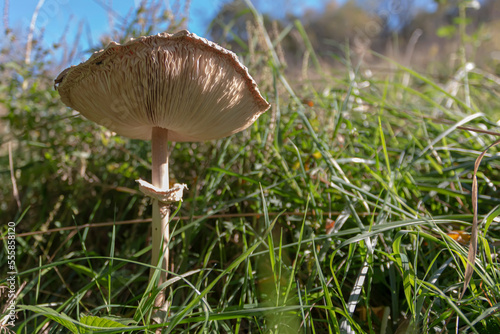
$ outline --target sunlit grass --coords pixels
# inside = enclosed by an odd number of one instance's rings
[[[385,73],[370,69],[372,65],[343,59],[343,67],[329,66],[328,60],[318,60],[300,23],[295,24],[311,60],[301,71],[307,75],[299,79],[281,63],[275,48],[280,44],[261,29],[251,42],[257,49],[247,64],[256,77],[273,108],[243,133],[219,141],[199,144],[176,143],[172,152],[171,178],[188,184],[189,192],[171,220],[172,271],[166,284],[170,306],[166,324],[156,325],[151,320],[156,289],[148,280],[150,251],[148,202],[136,190],[135,180],[149,171],[148,144],[120,139],[80,118],[69,117],[51,89],[40,79],[44,94],[33,88],[25,93],[15,90],[19,101],[38,91],[40,103],[26,108],[28,115],[43,111],[51,120],[52,131],[35,123],[19,125],[12,115],[11,126],[20,132],[15,163],[21,171],[22,209],[14,219],[19,231],[42,231],[38,234],[17,238],[18,287],[25,283],[17,298],[19,311],[15,331],[21,333],[83,333],[90,328],[96,333],[124,332],[129,333],[155,332],[156,328],[165,327],[164,332],[269,333],[389,333],[494,332],[500,329],[497,313],[499,293],[496,248],[499,242],[498,218],[498,158],[495,146],[486,154],[478,173],[479,249],[474,275],[468,291],[460,301],[468,247],[468,234],[472,221],[471,191],[474,162],[480,152],[497,139],[498,88],[486,74],[472,70],[468,81],[452,78],[444,82],[379,55],[373,57],[393,71]],[[1,179],[9,183],[10,173],[6,167]],[[72,230],[43,230],[74,225]],[[5,256],[0,262],[6,268]]]

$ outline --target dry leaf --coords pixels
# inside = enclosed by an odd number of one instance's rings
[[[495,142],[487,147],[475,161],[473,178],[472,191],[473,218],[473,223],[471,232],[468,256],[466,268],[464,276],[464,285],[463,290],[459,298],[462,299],[466,291],[472,277],[474,270],[474,265],[477,252],[478,227],[477,216],[477,174],[478,168],[482,159],[488,150],[492,147],[500,143],[500,139]]]

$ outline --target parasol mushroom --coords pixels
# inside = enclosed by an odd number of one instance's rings
[[[210,41],[184,30],[174,34],[163,33],[131,40],[122,45],[112,42],[104,49],[95,53],[85,62],[65,70],[55,79],[55,86],[64,104],[78,111],[87,118],[126,138],[152,140],[152,184],[138,179],[140,189],[153,198],[153,223],[152,234],[153,240],[152,265],[157,267],[163,254],[159,285],[166,281],[168,265],[169,217],[169,203],[181,200],[185,185],[177,184],[169,190],[168,161],[168,141],[189,142],[198,142],[222,138],[246,129],[270,106],[260,93],[255,82],[235,54]],[[164,302],[156,300],[156,307]]]

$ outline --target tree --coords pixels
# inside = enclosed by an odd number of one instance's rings
[[[340,7],[334,0],[327,4],[322,12],[312,12],[307,14],[304,18],[304,24],[311,40],[317,51],[320,50],[320,54],[324,55],[339,51],[339,47],[344,45],[347,42],[361,41],[370,44],[372,39],[377,38],[383,28],[381,19],[363,8],[354,1],[350,1]]]

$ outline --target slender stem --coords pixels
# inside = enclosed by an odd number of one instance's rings
[[[163,254],[163,260],[160,268],[164,270],[168,270],[169,260],[169,250],[168,246],[169,238],[169,218],[170,210],[169,206],[163,203],[159,203],[158,200],[154,200],[153,206],[152,229],[152,265],[157,267],[161,254]],[[152,131],[152,184],[162,189],[169,189],[168,157],[168,130],[162,128],[154,127]],[[163,306],[165,299],[163,290],[158,296],[155,302],[155,306],[159,307]],[[167,279],[167,273],[162,271],[157,285],[163,284]],[[154,272],[153,269],[150,273],[150,279]],[[163,249],[160,248],[163,240]]]

